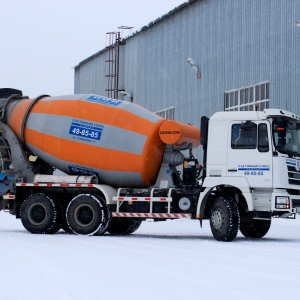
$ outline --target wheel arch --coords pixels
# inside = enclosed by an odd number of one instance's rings
[[[113,202],[113,197],[117,195],[117,190],[114,188],[108,185],[95,185],[95,187],[100,193],[97,194],[101,196],[105,199],[103,199],[106,203],[108,205],[112,204],[116,204],[117,203]]]
[[[197,209],[196,213],[199,219],[202,220],[209,217],[209,210],[212,204],[214,199],[218,196],[226,196],[230,197],[237,202],[240,213],[245,213],[249,211],[253,211],[253,203],[252,194],[250,188],[227,184],[220,184],[210,187],[206,187],[203,192],[201,192],[198,200]]]

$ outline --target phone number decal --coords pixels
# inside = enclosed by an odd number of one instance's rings
[[[245,175],[260,176],[264,175],[264,172],[262,171],[245,171],[244,174]]]
[[[260,176],[264,175],[265,170],[266,171],[270,171],[270,165],[238,165],[238,171],[243,171],[245,176]]]
[[[69,131],[69,134],[76,136],[89,138],[95,140],[100,140],[102,134],[103,128],[104,127],[98,127],[92,126],[92,123],[88,124],[86,124],[88,122],[85,122],[85,124],[79,122],[74,122],[74,120],[71,124]]]

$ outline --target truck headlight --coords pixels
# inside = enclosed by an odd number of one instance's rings
[[[276,196],[275,203],[275,208],[280,209],[289,209],[290,207],[290,201],[289,197],[285,196]]]

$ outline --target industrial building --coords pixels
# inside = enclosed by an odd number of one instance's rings
[[[298,99],[300,92],[299,78],[300,34],[300,0],[191,0],[175,8],[167,14],[160,17],[133,34],[124,37],[128,28],[121,26],[119,31],[108,33],[109,45],[102,50],[81,62],[75,68],[75,93],[92,93],[135,102],[168,118],[184,122],[190,122],[198,126],[202,115],[211,116],[215,111],[234,110],[262,110],[266,108],[279,108],[300,114],[300,103]]]

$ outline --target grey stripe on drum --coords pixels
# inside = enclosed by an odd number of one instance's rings
[[[142,155],[142,154],[147,136],[116,127],[99,123],[63,116],[34,113],[30,113],[26,123],[26,127],[37,132],[66,140],[74,141],[79,143],[86,144],[103,148],[115,150],[133,154]],[[77,124],[83,124],[76,127],[81,129],[78,131],[84,132],[81,130],[89,130],[91,136],[93,133],[93,137],[88,137],[81,134],[73,134],[71,129],[75,128]]]

